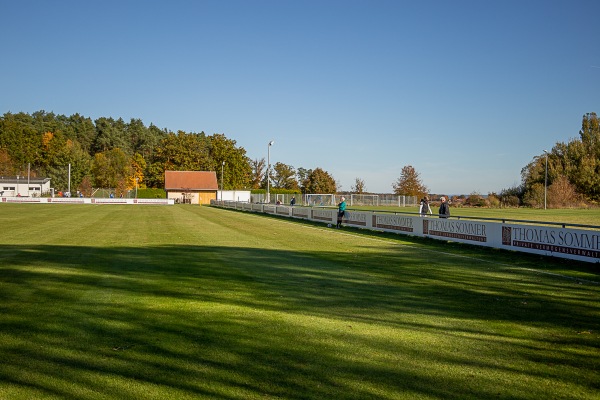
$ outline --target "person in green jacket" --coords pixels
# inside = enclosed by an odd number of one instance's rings
[[[345,197],[341,197],[341,201],[338,205],[337,225],[337,228],[341,228],[342,220],[345,215],[346,205]]]

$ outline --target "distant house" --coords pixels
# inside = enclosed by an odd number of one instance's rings
[[[50,178],[29,178],[26,176],[13,176],[11,177],[0,177],[0,196],[6,197],[15,196],[39,197],[43,194],[50,193],[51,190],[50,185]]]
[[[216,200],[218,187],[216,172],[212,171],[165,171],[165,189],[168,199],[174,199],[176,202],[194,204],[210,204],[210,200]]]

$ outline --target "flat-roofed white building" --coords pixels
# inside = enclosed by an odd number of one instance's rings
[[[0,196],[7,197],[23,196],[28,197],[39,197],[44,194],[49,194],[51,190],[50,185],[50,178],[29,178],[25,176],[7,176],[3,177],[0,177]]]

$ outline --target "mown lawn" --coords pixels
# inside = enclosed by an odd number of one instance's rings
[[[0,204],[0,255],[0,398],[155,399],[275,399],[596,399],[600,394],[600,277],[599,264],[588,264],[376,233],[331,229],[303,222],[199,206],[157,206],[25,205]]]

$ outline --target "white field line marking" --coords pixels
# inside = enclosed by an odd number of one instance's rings
[[[380,238],[365,237],[360,236],[361,239],[365,239],[392,244],[398,246],[416,249],[420,251],[426,251],[432,253],[460,258],[468,259],[480,262],[483,262],[504,267],[510,270],[522,270],[544,275],[546,275],[564,279],[596,285],[600,285],[600,282],[579,278],[564,275],[541,270],[538,270],[530,268],[514,267],[508,264],[501,263],[497,262],[464,255],[450,253],[432,249],[410,245],[397,243],[393,241]],[[355,238],[359,236],[346,231],[339,231],[334,228],[334,232],[338,234],[351,236]],[[333,228],[321,227],[317,227],[301,224],[301,226],[308,229],[330,230]],[[293,221],[281,220],[282,223],[293,224]]]

